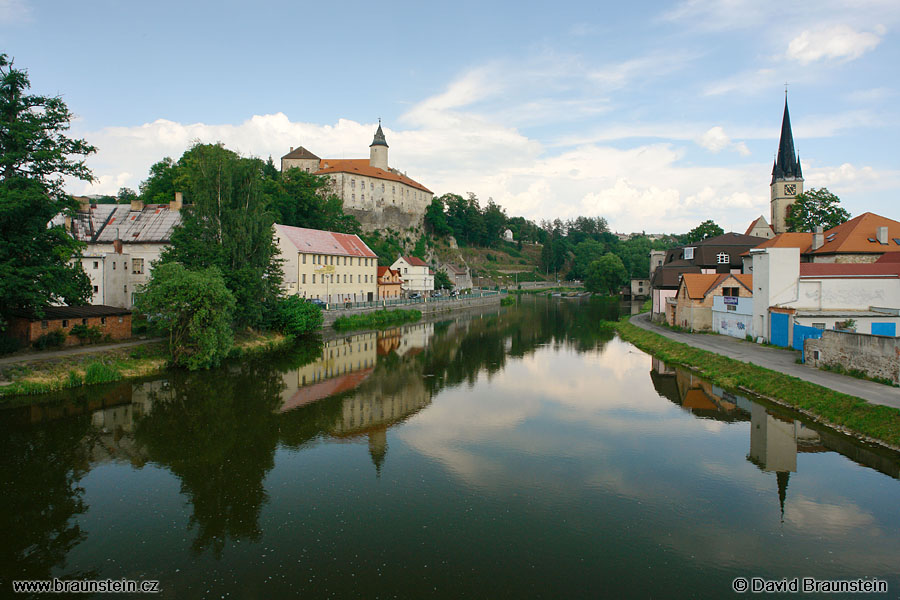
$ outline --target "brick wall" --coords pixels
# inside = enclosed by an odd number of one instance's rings
[[[73,326],[82,324],[83,320],[79,318],[65,320],[65,324],[63,319],[47,320],[47,327],[43,326],[44,321],[39,320],[31,322],[25,319],[18,318],[13,321],[12,328],[13,334],[25,343],[31,343],[42,335],[60,329],[70,333]],[[131,338],[131,315],[127,315],[86,318],[87,327],[98,327],[102,335],[109,335],[113,340]],[[77,345],[81,343],[78,337],[68,335],[65,342],[67,346]]]
[[[807,339],[804,343],[804,356],[807,364],[817,367],[826,366],[840,366],[848,370],[859,370],[871,377],[888,379],[896,383],[900,383],[900,338],[879,336],[850,332],[825,330],[821,339]]]

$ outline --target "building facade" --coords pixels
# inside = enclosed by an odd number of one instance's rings
[[[431,295],[434,290],[434,274],[426,263],[417,257],[407,256],[405,257],[401,256],[390,266],[399,272],[403,282],[402,286],[404,291],[407,295],[417,293],[426,296]]]
[[[385,266],[377,266],[378,300],[399,299],[402,295],[402,280],[398,271]]]
[[[63,331],[66,335],[64,345],[77,345],[82,342],[77,336],[72,334],[72,328],[79,325],[90,328],[96,328],[100,335],[113,340],[131,338],[131,311],[120,307],[97,305],[86,306],[51,306],[43,309],[43,316],[26,313],[15,314],[10,322],[9,329],[10,335],[28,345],[42,336],[55,331]]]
[[[374,301],[378,295],[377,276],[377,255],[356,235],[337,233],[275,224],[276,244],[284,261],[283,268],[284,274],[283,287],[286,294],[299,296],[308,299],[318,299],[330,304],[337,303]]]
[[[421,225],[427,208],[432,200],[433,194],[429,189],[388,164],[388,145],[380,123],[370,146],[370,155],[368,159],[322,159],[303,147],[293,149],[281,159],[282,172],[295,168],[317,175],[329,177],[329,191],[342,199],[344,211],[356,217],[368,232],[386,226],[401,228]]]

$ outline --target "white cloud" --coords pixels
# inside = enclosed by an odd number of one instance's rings
[[[751,153],[744,142],[732,142],[731,138],[726,134],[724,128],[720,126],[715,126],[706,131],[697,141],[698,144],[714,153],[717,153],[725,149],[731,149],[743,156],[747,156]]]
[[[12,24],[28,22],[32,19],[31,9],[24,0],[0,0],[0,24]]]
[[[806,30],[796,37],[789,43],[786,55],[788,59],[794,60],[804,65],[823,59],[850,61],[858,58],[865,53],[874,49],[880,42],[885,31],[883,27],[876,28],[876,32],[869,32],[857,31],[845,25],[835,25],[815,30]]]

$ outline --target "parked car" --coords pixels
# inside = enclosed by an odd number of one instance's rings
[[[437,298],[442,297],[442,293],[440,291],[436,291],[433,293],[433,297]]]
[[[458,297],[459,295],[459,294],[458,290],[452,290],[449,295],[451,296],[449,297]]]
[[[316,298],[313,298],[308,300],[309,302],[314,304],[324,309],[327,305],[326,302],[320,299]]]
[[[416,292],[409,294],[409,299],[419,299],[422,297],[420,293]]]

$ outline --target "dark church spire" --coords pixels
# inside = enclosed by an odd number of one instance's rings
[[[785,96],[785,103],[781,135],[772,175],[772,184],[777,180],[792,179],[798,179],[802,178],[802,172],[799,157],[795,152],[787,100]]]
[[[381,121],[379,118],[379,124],[372,143],[369,147],[378,145],[388,147],[381,125]]]

